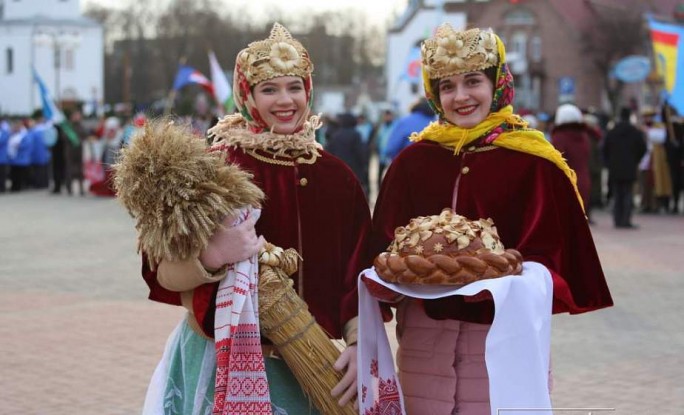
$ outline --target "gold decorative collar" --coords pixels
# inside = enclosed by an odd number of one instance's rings
[[[321,145],[315,141],[315,131],[322,126],[319,115],[313,115],[304,123],[303,127],[299,132],[292,134],[278,134],[270,131],[255,133],[251,131],[242,115],[238,114],[233,114],[223,117],[215,126],[207,131],[212,140],[212,146],[221,146],[238,147],[250,153],[259,150],[266,152],[274,157],[297,158],[304,156],[315,159],[320,156]]]

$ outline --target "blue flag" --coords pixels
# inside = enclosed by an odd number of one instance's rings
[[[42,105],[42,111],[44,119],[51,121],[55,125],[59,126],[74,146],[80,146],[80,140],[60,109],[56,105],[50,93],[42,79],[34,69],[33,72],[34,80],[38,86],[40,92]]]
[[[173,90],[178,90],[189,84],[195,84],[199,85],[213,95],[214,89],[212,82],[199,71],[189,66],[181,65],[174,80]]]

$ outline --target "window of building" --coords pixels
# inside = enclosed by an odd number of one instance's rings
[[[516,8],[505,15],[504,20],[506,24],[511,25],[533,25],[535,22],[535,18],[533,14],[528,10],[524,8]]]
[[[541,37],[537,35],[532,38],[530,42],[530,53],[531,59],[535,62],[540,62],[542,58],[542,42]]]
[[[526,56],[527,42],[527,35],[522,32],[515,32],[511,38],[511,43],[507,47],[508,50],[516,55],[523,60]]]
[[[11,48],[7,48],[6,51],[6,73],[9,74],[13,73],[13,49]]]

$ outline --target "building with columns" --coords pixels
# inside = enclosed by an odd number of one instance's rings
[[[0,0],[0,115],[26,115],[41,107],[40,92],[33,80],[32,67],[42,79],[55,100],[61,103],[83,103],[91,106],[101,104],[103,99],[104,73],[103,63],[104,57],[103,29],[99,23],[81,15],[80,0]]]

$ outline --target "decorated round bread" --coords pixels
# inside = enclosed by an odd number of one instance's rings
[[[483,218],[473,222],[455,213],[450,209],[444,209],[440,215],[413,218],[408,225],[395,229],[395,237],[387,251],[377,256],[374,262],[375,271],[385,281],[395,283],[443,285],[464,285],[478,280],[496,278],[508,275],[516,275],[522,273],[522,256],[516,249],[504,249],[492,220]]]

